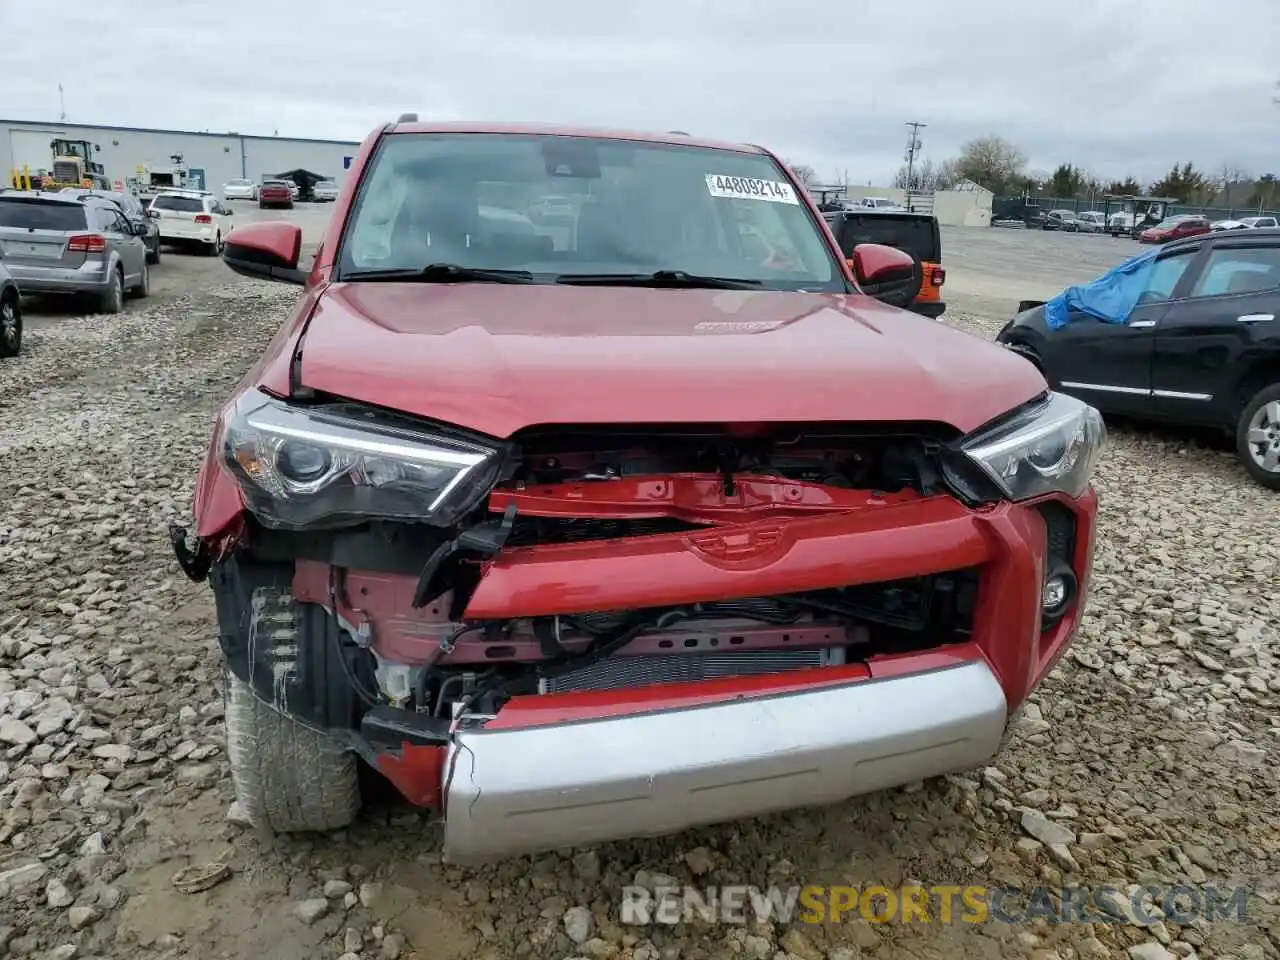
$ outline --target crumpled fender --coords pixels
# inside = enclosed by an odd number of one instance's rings
[[[194,504],[195,530],[197,538],[205,543],[215,559],[222,559],[243,536],[245,503],[238,484],[226,469],[219,463],[218,450],[221,431],[219,418],[219,428],[201,464],[196,480]]]
[[[221,462],[222,428],[227,413],[242,394],[253,388],[283,399],[289,391],[289,370],[293,357],[306,333],[307,325],[326,285],[327,267],[319,258],[291,316],[276,334],[261,358],[243,377],[215,417],[213,434],[198,472],[193,499],[193,511],[196,537],[205,544],[215,559],[223,558],[243,538],[245,502],[238,483]]]

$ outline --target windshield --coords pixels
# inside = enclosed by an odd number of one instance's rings
[[[384,139],[363,179],[341,248],[340,267],[345,280],[370,271],[413,270],[437,262],[469,268],[530,271],[540,283],[580,275],[647,275],[660,271],[680,271],[691,275],[757,281],[767,290],[844,291],[844,278],[812,216],[773,161],[764,155],[673,144],[549,135],[543,134],[395,134]]]

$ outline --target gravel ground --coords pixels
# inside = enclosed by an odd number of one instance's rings
[[[1280,793],[1277,789],[1280,601],[1275,496],[1251,484],[1228,452],[1175,435],[1116,426],[1097,481],[1104,504],[1091,612],[1073,652],[1035,695],[1008,750],[987,769],[817,809],[468,871],[439,864],[437,827],[388,799],[338,836],[262,842],[235,822],[226,768],[211,596],[178,572],[165,537],[166,524],[186,518],[194,475],[215,410],[285,317],[296,292],[236,278],[214,264],[172,257],[165,264],[190,292],[138,305],[119,317],[62,317],[31,325],[24,357],[0,366],[0,688],[0,954],[20,957],[317,958],[710,960],[835,960],[919,958],[1259,958],[1280,956]],[[622,886],[667,878],[702,884],[1080,884],[1207,883],[1251,887],[1245,921],[1098,924],[906,924],[621,926],[618,905]],[[1000,231],[946,231],[950,321],[990,337],[1016,302],[1092,276],[1121,257],[1120,241]]]

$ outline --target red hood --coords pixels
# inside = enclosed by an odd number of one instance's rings
[[[967,432],[1046,389],[1033,365],[994,344],[864,297],[789,293],[484,284],[369,283],[332,285],[322,294],[302,344],[301,383],[321,391],[443,421],[501,438],[535,424],[814,421],[941,421]]]

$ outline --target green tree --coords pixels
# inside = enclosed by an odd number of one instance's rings
[[[1152,196],[1170,197],[1182,202],[1187,202],[1201,198],[1205,192],[1212,188],[1208,179],[1202,172],[1195,169],[1190,160],[1179,167],[1176,163],[1165,177],[1151,185]]]
[[[1059,198],[1074,198],[1085,192],[1085,177],[1081,170],[1068,163],[1064,163],[1055,169],[1049,179],[1046,189],[1051,196]]]
[[[1115,195],[1124,195],[1135,196],[1143,194],[1143,187],[1134,177],[1130,176],[1125,179],[1112,181],[1105,187],[1105,192]]]

